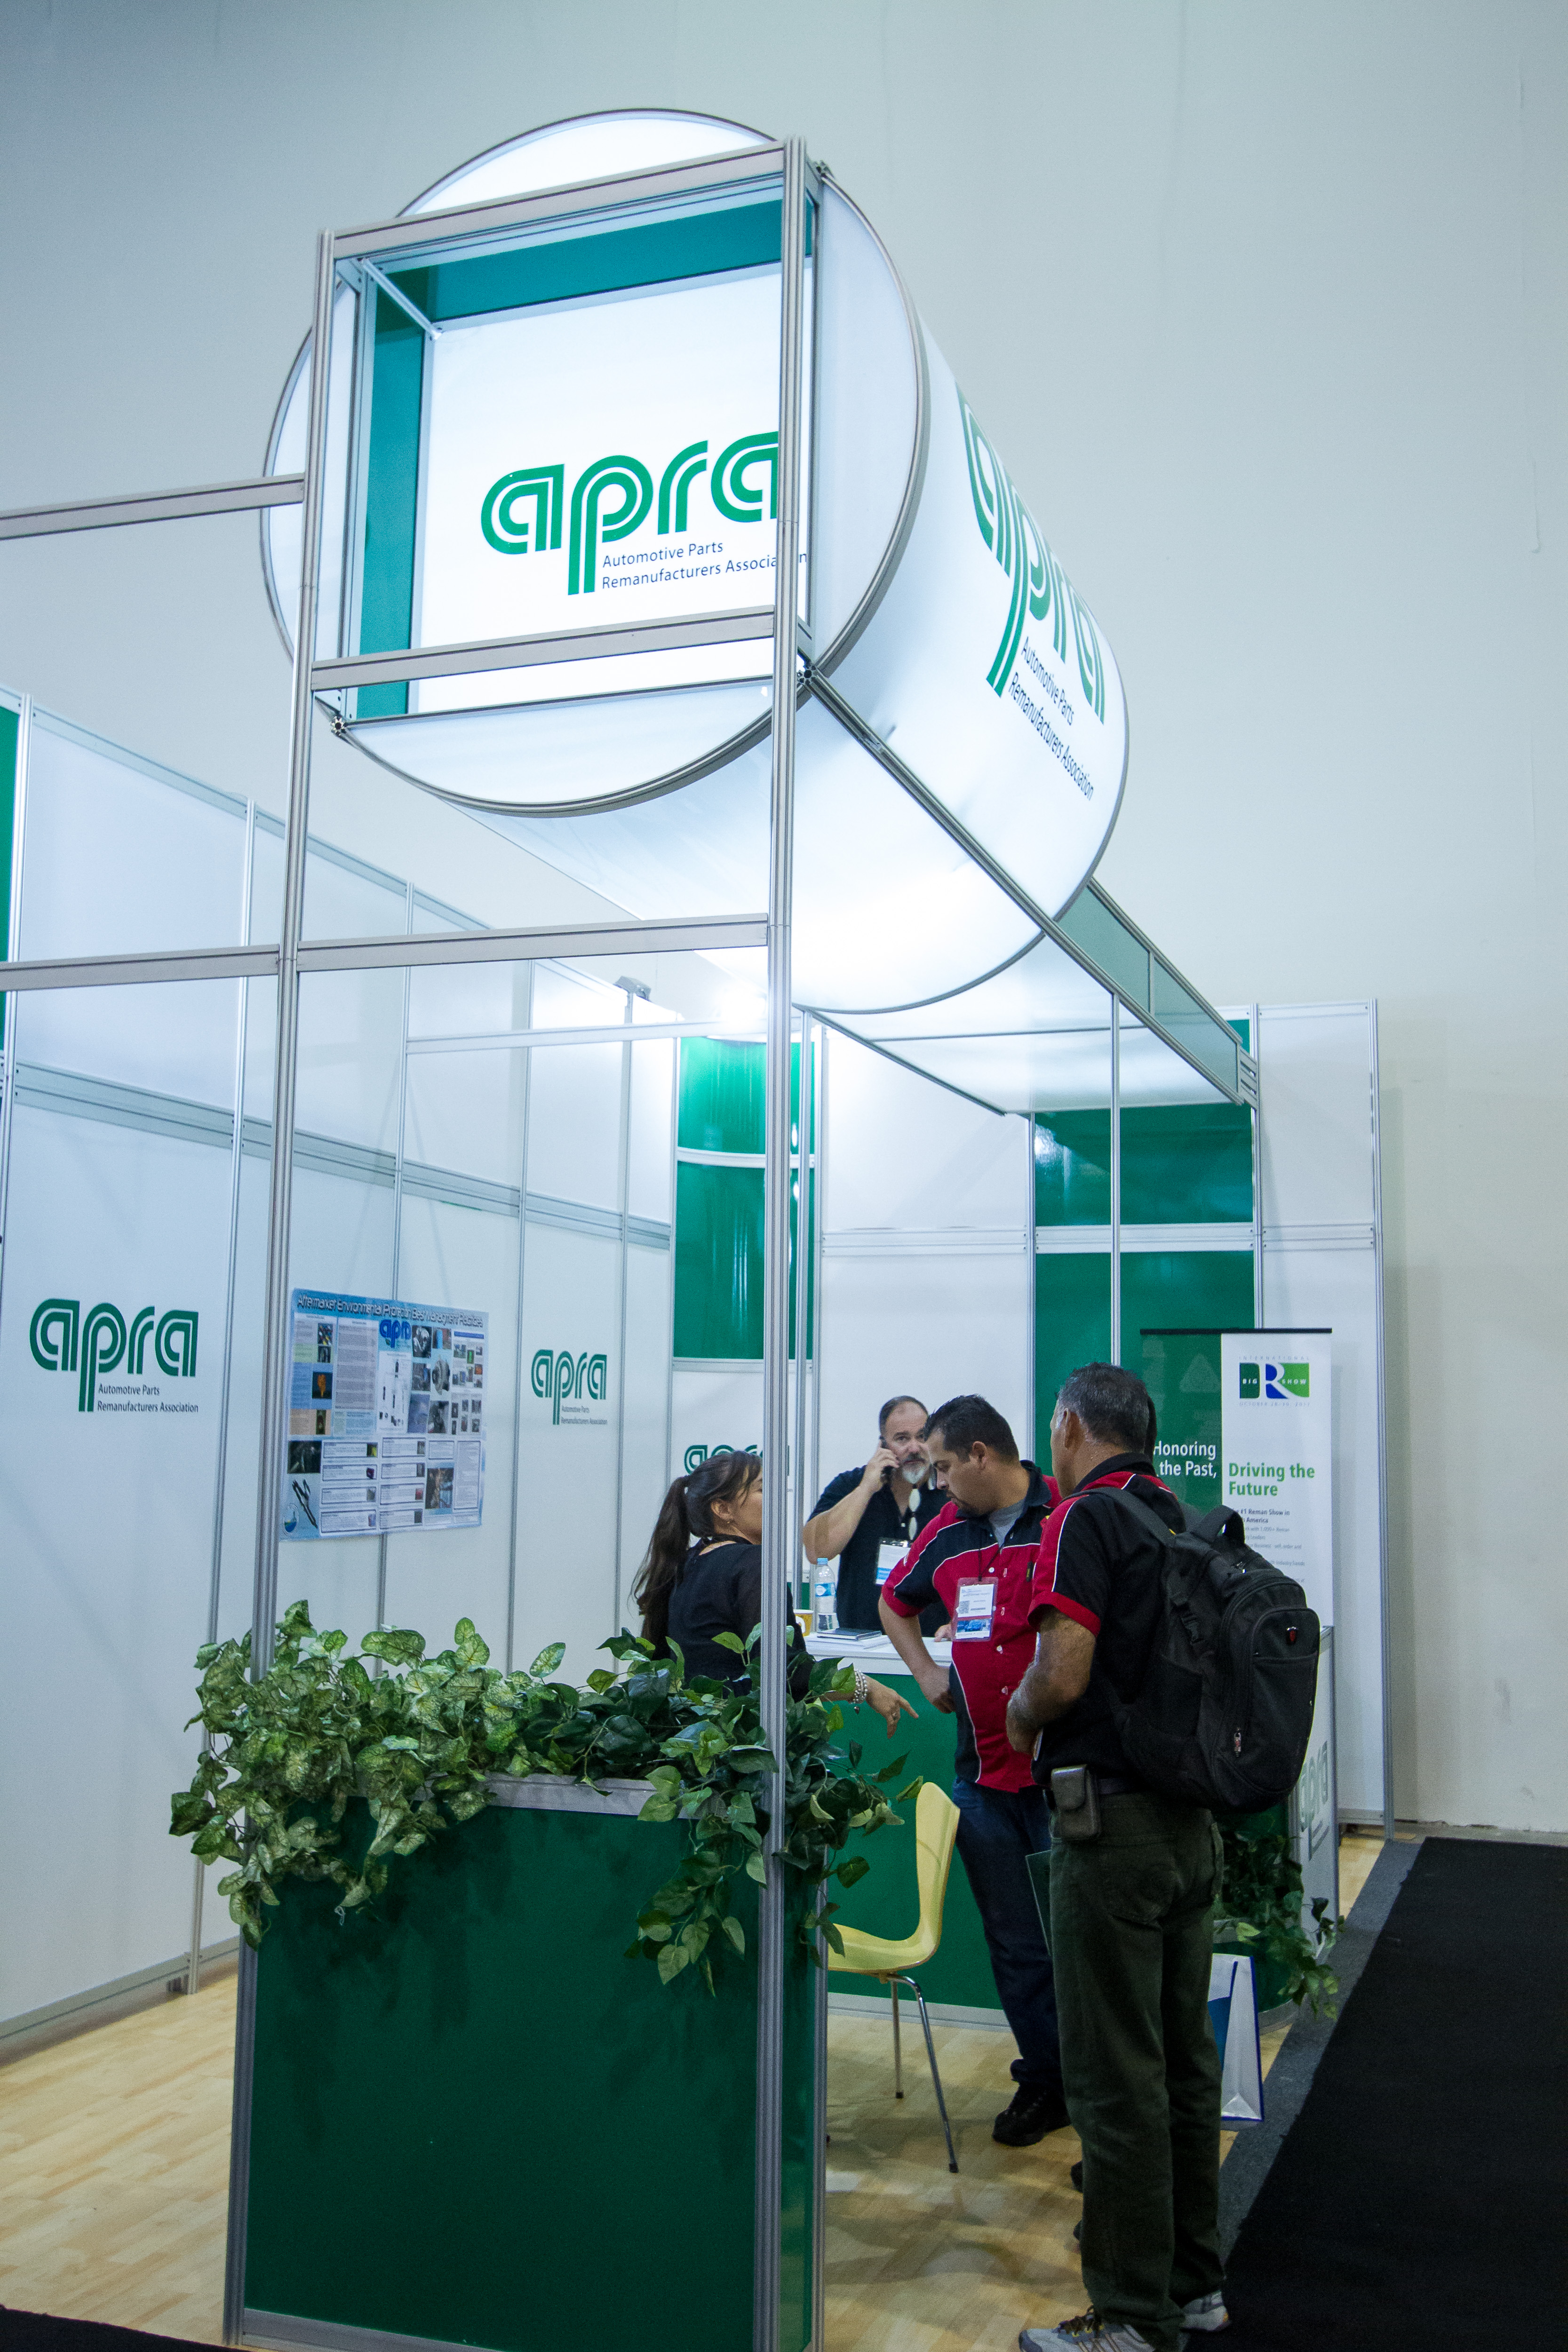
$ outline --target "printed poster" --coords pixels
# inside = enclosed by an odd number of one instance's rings
[[[289,1541],[479,1527],[482,1517],[488,1318],[484,1311],[297,1289],[292,1295],[290,1391],[283,1483],[282,1534]]]

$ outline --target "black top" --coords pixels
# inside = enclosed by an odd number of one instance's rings
[[[911,1496],[910,1511],[900,1514],[889,1482],[883,1482],[869,1500],[855,1531],[840,1556],[837,1594],[837,1614],[840,1630],[879,1632],[877,1570],[881,1543],[898,1543],[905,1549],[941,1511],[948,1498],[929,1477]],[[864,1465],[838,1475],[825,1487],[811,1516],[817,1517],[856,1491],[864,1474]],[[938,1605],[922,1611],[920,1622],[922,1634],[932,1634],[946,1618]]]
[[[1174,1494],[1155,1477],[1150,1457],[1128,1453],[1101,1462],[1050,1515],[1042,1538],[1036,1570],[1031,1622],[1037,1625],[1050,1608],[1068,1616],[1097,1636],[1089,1683],[1081,1698],[1042,1732],[1035,1760],[1035,1779],[1043,1784],[1054,1768],[1082,1764],[1113,1775],[1133,1778],[1112,1717],[1111,1696],[1127,1705],[1135,1700],[1144,1683],[1160,1622],[1163,1547],[1136,1515],[1113,1499],[1110,1489],[1128,1489],[1175,1530],[1185,1526],[1184,1507]]]
[[[761,1547],[729,1539],[706,1549],[695,1544],[677,1574],[669,1602],[668,1637],[680,1645],[688,1677],[706,1677],[738,1683],[749,1675],[745,1662],[714,1637],[726,1630],[746,1640],[761,1622]],[[789,1689],[797,1698],[805,1695],[812,1664],[792,1614],[787,1618],[790,1637]]]

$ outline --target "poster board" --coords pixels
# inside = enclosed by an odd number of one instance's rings
[[[1231,1331],[1173,1328],[1143,1330],[1143,1373],[1158,1414],[1155,1470],[1196,1517],[1222,1505],[1242,1515],[1250,1546],[1300,1584],[1324,1626],[1334,1622],[1333,1488],[1331,1330],[1320,1328]]]
[[[292,1295],[289,1412],[283,1465],[281,1532],[285,1540],[303,1541],[418,1530],[433,1532],[479,1527],[483,1503],[485,1385],[489,1318],[484,1311],[296,1288]]]

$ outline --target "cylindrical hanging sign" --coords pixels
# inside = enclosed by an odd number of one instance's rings
[[[771,162],[754,178],[695,197],[552,220],[508,243],[409,251],[341,296],[331,405],[333,483],[322,568],[343,654],[738,615],[773,603],[776,527],[779,189]],[[1068,904],[1095,864],[1115,818],[1125,772],[1128,726],[1121,682],[1107,640],[910,304],[886,251],[851,200],[825,179],[810,219],[813,400],[799,604],[815,668],[907,772],[1052,917]],[[744,756],[768,726],[769,637],[755,635],[361,688],[343,715],[347,734],[387,765],[474,810],[543,815],[622,804],[673,790]],[[672,115],[608,115],[532,133],[453,175],[409,214],[766,144],[744,127]],[[298,560],[298,514],[277,508],[263,524],[282,614]],[[279,414],[270,463],[295,466],[304,415],[299,376]]]

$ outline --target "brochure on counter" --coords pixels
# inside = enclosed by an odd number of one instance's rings
[[[479,1527],[482,1516],[488,1318],[482,1311],[296,1288],[292,1295],[290,1391],[283,1483],[282,1535],[291,1540]]]

